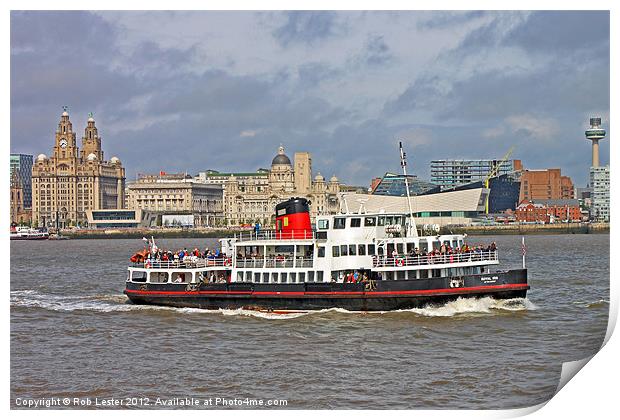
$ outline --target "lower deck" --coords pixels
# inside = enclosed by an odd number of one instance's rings
[[[373,280],[367,283],[337,283],[265,284],[248,282],[179,284],[171,283],[144,283],[128,281],[125,292],[132,301],[136,303],[211,309],[250,309],[283,310],[299,309],[310,310],[338,307],[350,310],[388,310],[401,309],[463,296],[492,296],[499,298],[524,297],[529,287],[527,283],[527,272],[524,268],[490,274],[410,280]]]

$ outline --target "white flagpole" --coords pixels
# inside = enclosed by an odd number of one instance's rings
[[[522,268],[525,269],[526,267],[526,249],[524,236],[522,236]]]

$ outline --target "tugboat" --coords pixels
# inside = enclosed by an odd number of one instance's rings
[[[254,230],[220,240],[222,254],[217,257],[193,257],[170,261],[152,258],[158,251],[154,241],[149,241],[148,248],[132,257],[124,292],[133,303],[211,309],[244,309],[274,312],[290,312],[340,308],[352,311],[386,311],[408,309],[443,303],[460,298],[491,296],[497,299],[525,298],[529,288],[526,268],[491,272],[490,267],[499,265],[498,251],[493,244],[485,249],[468,247],[465,234],[420,236],[410,207],[410,213],[348,213],[317,216],[315,227],[311,225],[308,199],[295,197],[277,205],[275,209],[275,230]],[[401,147],[401,165],[405,168],[404,154]]]

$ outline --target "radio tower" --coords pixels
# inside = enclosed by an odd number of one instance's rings
[[[601,128],[601,117],[596,117],[594,118],[590,118],[590,128],[585,131],[585,135],[587,139],[592,141],[592,167],[599,167],[599,140],[604,139],[606,135],[606,131]]]

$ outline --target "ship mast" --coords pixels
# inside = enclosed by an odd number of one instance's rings
[[[414,218],[412,208],[409,186],[406,170],[406,153],[403,151],[402,142],[399,142],[400,155],[401,161],[401,166],[403,169],[403,173],[405,181],[406,190],[407,196],[407,200],[410,216],[410,222],[408,226],[408,230],[407,235],[408,237],[412,236],[414,237],[418,236],[417,233],[417,229]]]

